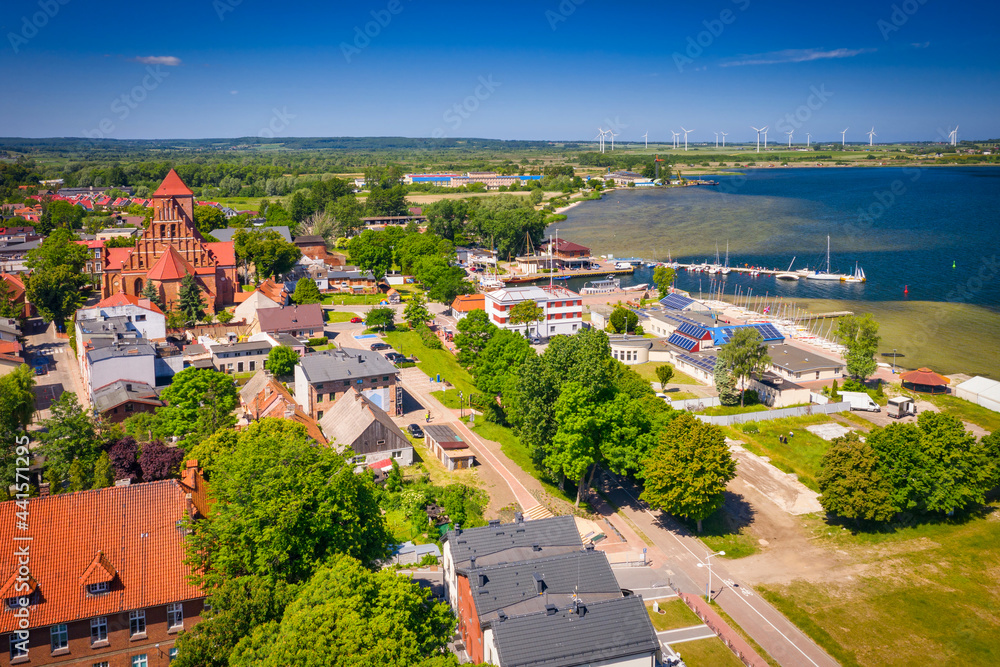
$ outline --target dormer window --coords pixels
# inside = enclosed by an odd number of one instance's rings
[[[88,584],[87,587],[87,591],[88,595],[101,595],[107,593],[109,589],[109,582],[96,582],[98,583]]]

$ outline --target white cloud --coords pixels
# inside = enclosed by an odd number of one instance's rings
[[[134,61],[145,64],[152,65],[177,66],[181,65],[181,60],[174,56],[147,56],[143,57],[137,57],[133,59]]]
[[[231,90],[230,93],[232,95],[237,95],[238,93],[238,91],[236,90]]]
[[[928,41],[927,42],[917,43],[912,43],[911,46],[916,49],[920,49],[927,48],[932,44]]]
[[[832,50],[810,49],[792,49],[745,56],[738,60],[720,63],[721,67],[756,65],[764,65],[805,62],[824,59],[833,59],[848,58],[877,51],[873,48],[859,49],[851,49],[841,48]]]

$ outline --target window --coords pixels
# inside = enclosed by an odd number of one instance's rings
[[[344,380],[343,383],[344,386],[350,386],[350,381],[348,380]]]
[[[251,371],[255,371],[255,361],[250,361],[249,364],[249,370]]]
[[[168,622],[168,628],[183,627],[183,608],[181,603],[172,603],[167,606]]]
[[[377,440],[377,446],[380,446],[385,445],[386,440]]]
[[[139,322],[143,322],[146,321],[146,315],[144,314],[140,314],[135,317],[135,321]]]
[[[244,363],[242,362],[238,362],[237,367],[237,372],[243,373],[244,369]]]
[[[99,595],[107,592],[109,588],[108,582],[100,582],[96,583],[87,585],[87,593],[91,595]],[[131,404],[127,404],[126,408],[131,407]]]
[[[391,453],[391,457],[395,459],[398,458],[402,458],[402,451],[396,450]]]
[[[317,420],[322,419],[324,412],[322,411],[318,411],[317,416]]]
[[[383,376],[382,381],[387,382],[389,381],[389,376]]]
[[[57,624],[50,627],[51,648],[52,652],[62,649],[68,648],[68,629],[66,624]]]
[[[172,663],[176,658],[178,654],[178,649],[175,647],[171,647],[168,652],[168,663]]]
[[[140,654],[132,657],[131,663],[132,667],[148,667],[147,654]]]
[[[102,661],[104,662],[93,663],[93,667],[109,667],[109,662],[107,661]]]
[[[145,633],[146,629],[145,609],[140,610],[135,610],[130,612],[130,637]]]
[[[96,643],[105,641],[108,639],[107,626],[107,617],[98,617],[91,620],[91,641],[92,645]]]

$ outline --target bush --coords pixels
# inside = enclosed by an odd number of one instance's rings
[[[312,338],[308,340],[307,345],[311,347],[326,345],[328,342],[328,337],[322,337]]]
[[[758,425],[753,423],[746,423],[740,427],[743,433],[748,434],[759,434],[760,431]]]
[[[434,334],[426,324],[422,323],[413,328],[419,335],[424,346],[430,349],[442,349],[442,344],[439,338]]]
[[[506,416],[503,410],[493,397],[485,394],[476,393],[469,396],[470,406],[481,413],[486,421],[502,425],[506,425]]]

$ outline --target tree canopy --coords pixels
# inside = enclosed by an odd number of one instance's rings
[[[195,435],[200,438],[209,435],[220,429],[235,424],[235,418],[231,415],[238,403],[236,387],[232,377],[213,369],[190,367],[176,374],[171,384],[162,392],[161,398],[168,404],[155,412],[156,428],[155,436],[160,437]]]
[[[763,373],[770,364],[771,360],[761,334],[755,327],[744,327],[736,330],[730,338],[729,342],[723,345],[718,354],[718,361],[725,365],[732,373],[735,379],[741,383],[740,400],[741,407],[743,405],[746,388],[746,381],[753,376]]]
[[[83,303],[85,297],[82,291],[88,283],[88,277],[83,271],[88,258],[87,248],[76,242],[77,238],[70,229],[60,228],[53,231],[38,247],[28,251],[26,265],[31,271],[26,284],[27,297],[46,321],[54,321],[61,324]]]
[[[233,237],[234,249],[238,262],[245,267],[253,266],[258,280],[279,276],[289,271],[301,257],[301,251],[295,245],[284,240],[280,234],[274,230],[240,229]]]
[[[71,392],[64,392],[50,405],[51,417],[40,421],[42,428],[37,436],[41,444],[40,451],[45,457],[46,479],[54,484],[68,480],[70,476],[70,469],[75,460],[79,460],[88,472],[92,470],[101,452],[101,443],[94,424],[90,417],[80,404],[75,394]],[[60,490],[54,486],[52,492]]]
[[[290,347],[281,345],[270,348],[266,362],[266,368],[276,377],[286,377],[293,374],[295,365],[299,362],[299,353]]]
[[[373,230],[365,230],[350,240],[348,247],[348,251],[352,260],[361,270],[371,272],[377,281],[381,281],[392,266],[393,254],[393,249],[388,236]]]
[[[847,348],[846,361],[847,372],[853,377],[860,380],[864,380],[874,374],[877,368],[877,363],[875,359],[881,339],[879,332],[879,326],[871,314],[864,314],[859,316],[855,315],[844,317],[839,320],[835,335],[839,342]]]
[[[309,304],[322,302],[323,297],[314,280],[306,276],[304,276],[297,281],[295,289],[291,296],[291,300],[296,304]]]
[[[459,320],[456,326],[458,332],[453,339],[459,351],[458,358],[463,365],[470,366],[476,363],[477,359],[490,340],[499,330],[490,320],[485,310],[473,310]]]

